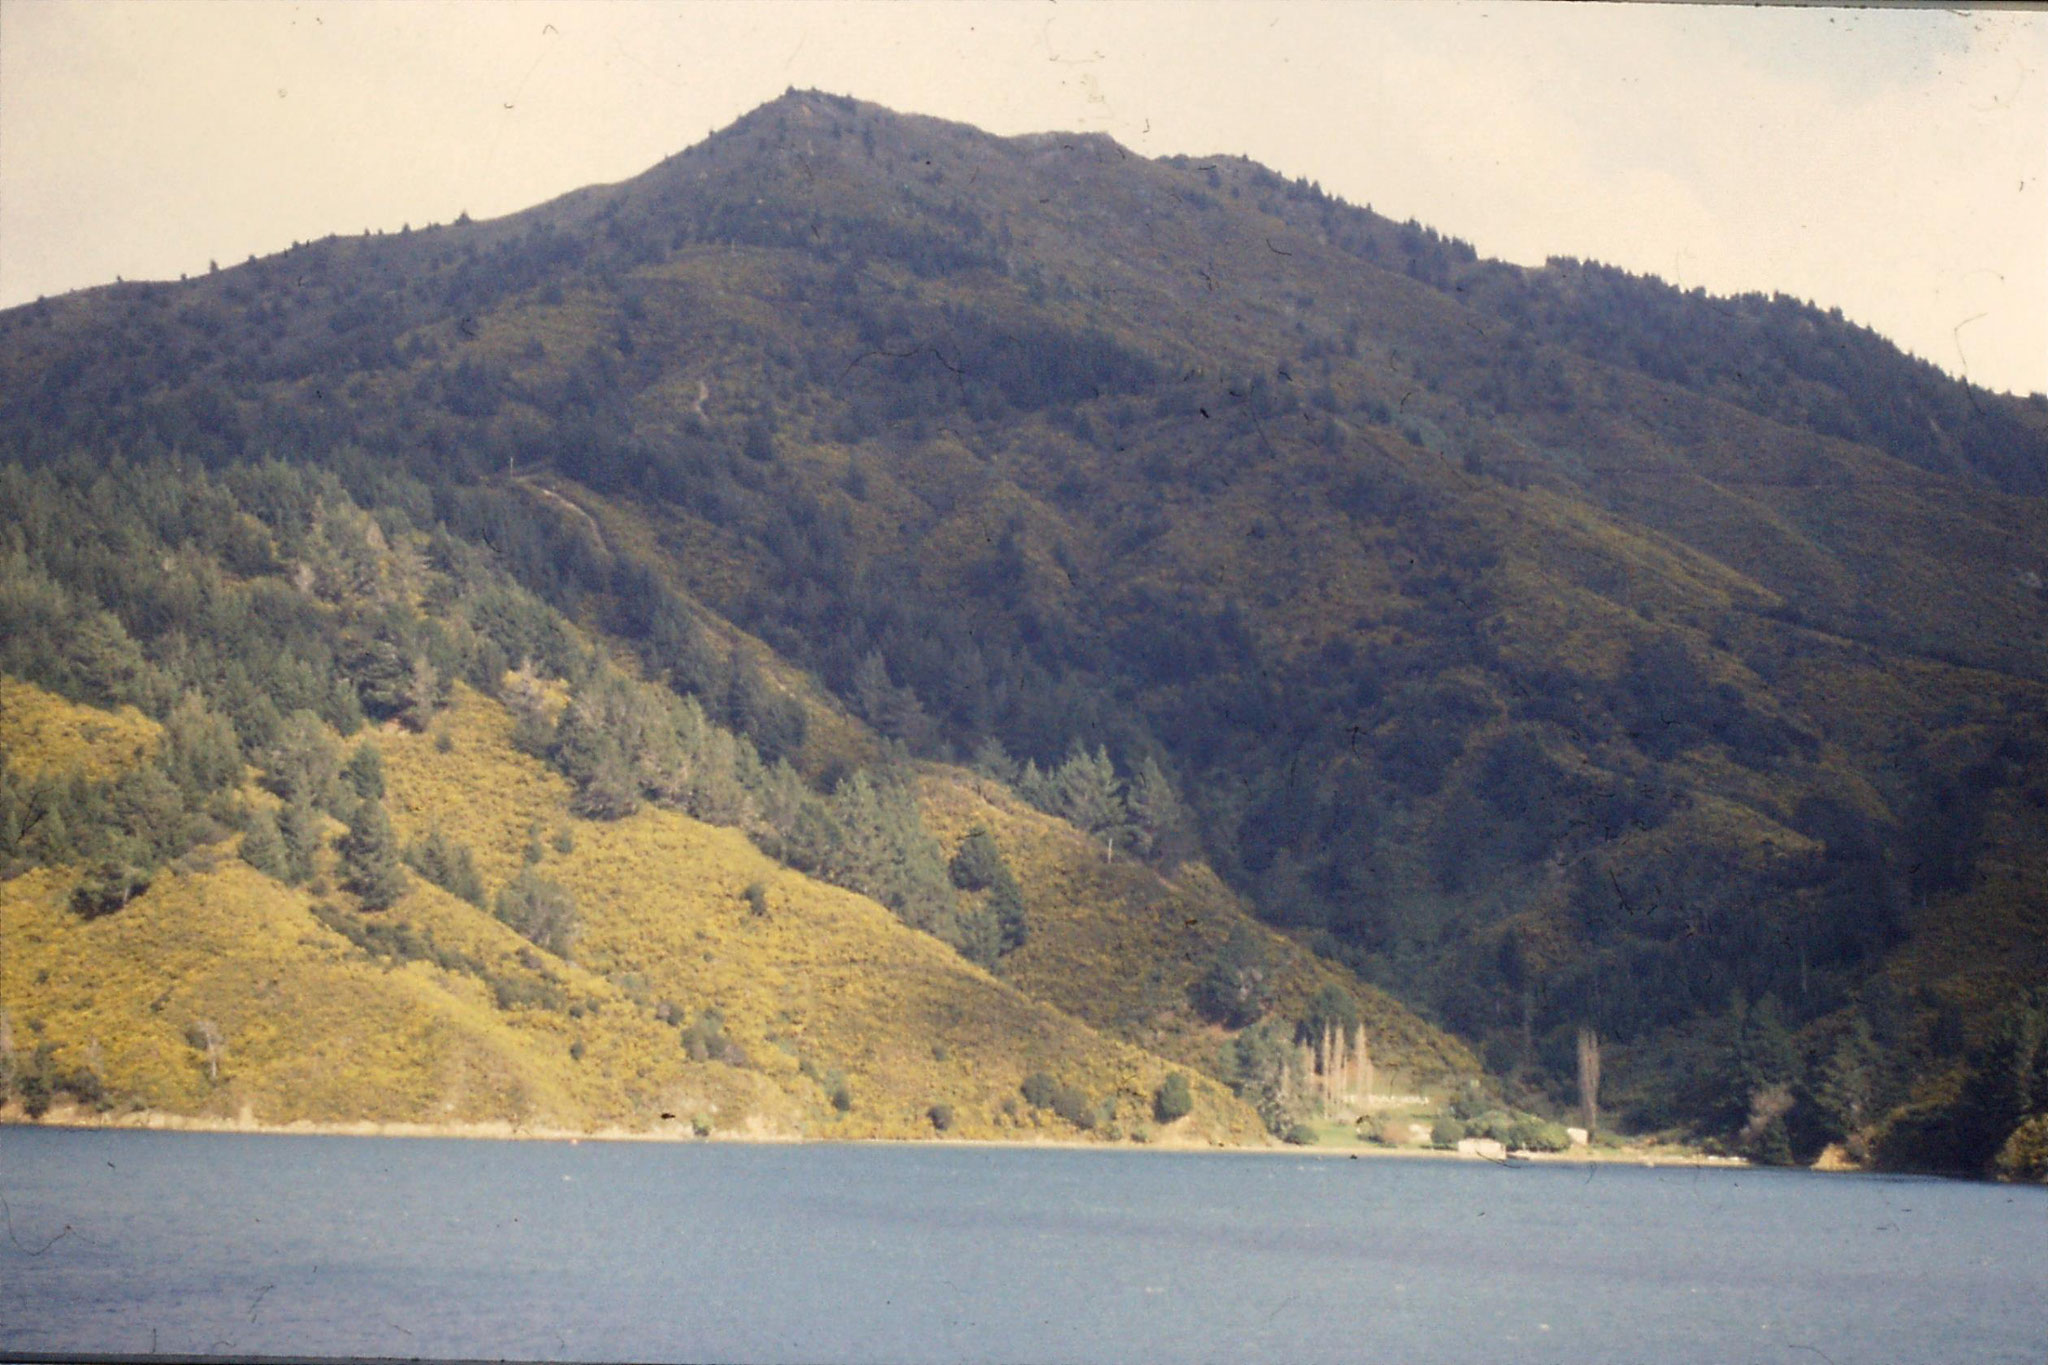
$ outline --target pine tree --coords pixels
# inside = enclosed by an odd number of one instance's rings
[[[496,898],[494,913],[498,919],[540,947],[566,958],[571,951],[578,927],[575,903],[569,892],[556,883],[535,873],[529,867],[501,890]]]
[[[1021,888],[1006,866],[991,887],[987,907],[996,922],[1000,953],[1007,953],[1023,946],[1028,940],[1029,930]]]
[[[544,684],[530,660],[523,660],[518,668],[507,673],[501,687],[501,699],[514,718],[511,744],[522,752],[538,757],[546,755],[553,742],[555,726],[549,715]]]
[[[1847,1030],[1823,1064],[1816,1100],[1837,1136],[1850,1137],[1856,1135],[1876,1118],[1875,1099],[1881,1059],[1868,1020],[1858,1011]]]
[[[70,825],[62,810],[53,808],[48,810],[34,826],[37,854],[43,862],[50,864],[68,862],[76,856],[77,845],[71,834]]]
[[[137,847],[137,857],[146,864],[153,865],[182,854],[192,844],[195,832],[193,820],[187,809],[185,793],[155,764],[146,764],[131,769],[114,782],[111,793],[114,818]]]
[[[1247,926],[1241,924],[1233,928],[1230,935],[1194,988],[1196,1008],[1207,1018],[1233,1028],[1244,1028],[1262,1018],[1270,1004],[1273,988],[1271,964],[1263,941]]]
[[[352,752],[342,774],[359,800],[381,800],[385,793],[384,771],[380,751],[374,743],[366,739]]]
[[[1984,1043],[1970,1052],[1968,1073],[1953,1110],[1956,1141],[1966,1161],[1972,1169],[1987,1165],[2016,1127],[2031,1114],[2048,1108],[2048,1097],[2035,1090],[2043,1070],[2040,1053],[2048,1046],[2048,1014],[2038,1003],[2023,998],[2007,1004]]]
[[[990,888],[1000,875],[1007,873],[1008,869],[993,837],[985,827],[975,826],[969,832],[951,862],[949,869],[954,886],[967,891],[981,891]]]
[[[1148,755],[1140,761],[1132,781],[1127,802],[1132,830],[1132,849],[1137,856],[1157,862],[1169,869],[1185,860],[1193,850],[1186,810],[1171,782],[1154,758]]]
[[[337,750],[321,717],[303,709],[293,712],[284,722],[266,758],[266,785],[288,803],[303,803],[315,806],[329,806],[336,801],[340,762]]]
[[[411,659],[399,690],[400,716],[407,726],[417,732],[425,732],[431,725],[434,714],[442,699],[443,685],[439,672],[423,654]]]
[[[823,870],[828,879],[859,892],[880,898],[888,855],[883,831],[880,799],[866,770],[858,770],[840,782],[833,794],[831,808],[837,838]]]
[[[986,735],[975,745],[970,765],[977,772],[996,781],[1016,787],[1021,776],[1021,769],[995,735]]]
[[[1055,775],[1060,814],[1070,822],[1092,836],[1104,841],[1106,849],[1112,851],[1128,822],[1122,787],[1105,749],[1099,746],[1091,756],[1077,744]]]
[[[1275,1020],[1242,1030],[1225,1048],[1221,1059],[1223,1074],[1228,1077],[1236,1093],[1254,1108],[1272,1133],[1282,1133],[1291,1125],[1299,1111],[1301,1084],[1300,1065],[1297,1051],[1289,1043]]]
[[[1758,1001],[1748,1015],[1739,1065],[1746,1090],[1751,1094],[1770,1087],[1795,1085],[1800,1078],[1801,1063],[1798,1049],[1775,997],[1767,994]]]
[[[276,820],[267,810],[258,809],[251,814],[240,847],[240,855],[245,862],[262,874],[280,882],[292,882],[290,860]]]
[[[25,843],[21,803],[16,799],[14,791],[0,789],[0,860],[11,860],[21,854]]]
[[[595,820],[617,820],[633,814],[640,805],[638,788],[621,747],[605,735],[594,746],[587,762],[578,774],[579,787],[569,805],[576,814]]]
[[[950,929],[943,930],[938,934],[967,960],[985,968],[994,968],[1004,950],[1000,923],[989,905],[969,905],[959,906]]]
[[[881,726],[887,717],[895,690],[882,655],[871,649],[856,666],[851,683],[851,696],[858,713],[871,724]]]
[[[287,803],[279,812],[277,823],[285,854],[285,882],[296,885],[310,880],[316,869],[316,858],[321,842],[321,818],[310,802],[303,799]]]
[[[1027,758],[1014,784],[1019,796],[1034,807],[1051,814],[1059,814],[1059,794],[1054,774],[1041,770],[1033,759]]]
[[[232,786],[241,779],[243,764],[241,746],[233,728],[225,718],[211,711],[197,692],[187,690],[164,721],[163,766],[170,779],[191,796],[201,796]]]
[[[378,910],[388,908],[403,895],[406,885],[406,874],[394,832],[380,801],[364,801],[354,814],[354,818],[340,845],[343,875],[365,909]]]
[[[1582,1026],[1577,1032],[1577,1085],[1579,1097],[1581,1121],[1589,1138],[1597,1131],[1599,1114],[1598,1099],[1601,1077],[1601,1051],[1598,1033],[1590,1026]]]
[[[466,845],[445,836],[438,825],[431,829],[426,838],[407,847],[404,856],[405,862],[429,881],[480,908],[485,905],[485,892],[482,880],[475,867],[472,852]]]
[[[606,820],[623,818],[639,808],[641,794],[640,771],[656,772],[667,765],[655,751],[658,737],[673,747],[673,733],[657,734],[667,729],[621,678],[602,673],[579,687],[557,725],[553,750],[554,759],[579,787],[571,806],[577,815]]]

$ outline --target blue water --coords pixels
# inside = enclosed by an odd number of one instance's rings
[[[2048,1190],[1959,1183],[1773,1172],[1311,1158],[1273,1155],[899,1147],[515,1143],[0,1129],[0,1352],[121,1351],[743,1361],[1592,1361],[2029,1362],[2048,1359]]]

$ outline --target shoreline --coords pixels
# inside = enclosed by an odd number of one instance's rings
[[[1058,1138],[966,1138],[937,1136],[913,1138],[835,1137],[736,1131],[699,1136],[682,1125],[676,1132],[612,1127],[584,1130],[521,1125],[506,1121],[435,1123],[372,1120],[265,1122],[252,1119],[186,1115],[147,1110],[118,1115],[70,1113],[31,1120],[16,1113],[0,1116],[0,1130],[132,1131],[298,1137],[346,1137],[580,1143],[722,1144],[784,1146],[829,1144],[898,1147],[922,1146],[1011,1150],[1059,1150],[1102,1153],[1255,1154],[1323,1159],[1428,1160],[1516,1167],[1535,1164],[1748,1169],[1749,1161],[1674,1148],[1583,1148],[1561,1153],[1517,1153],[1506,1159],[1420,1147],[1291,1145],[1275,1140],[1255,1145],[1200,1141],[1105,1142]]]

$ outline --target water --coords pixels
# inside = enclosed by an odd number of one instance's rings
[[[1761,1172],[1310,1158],[1291,1156],[906,1147],[515,1143],[0,1129],[0,1353],[94,1351],[748,1361],[1612,1361],[1983,1362],[2048,1358],[2048,1190],[1930,1181]]]

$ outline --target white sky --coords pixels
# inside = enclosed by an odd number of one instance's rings
[[[1354,201],[1467,238],[1484,254],[1532,264],[1554,253],[1592,258],[1718,292],[1777,290],[1840,308],[1916,353],[1996,389],[2048,389],[2048,14],[1549,4],[1003,4],[347,3],[0,0],[0,306],[122,277],[170,278],[330,233],[507,213],[584,184],[631,176],[794,84],[1010,132],[1100,130],[1144,154],[1240,152]]]

